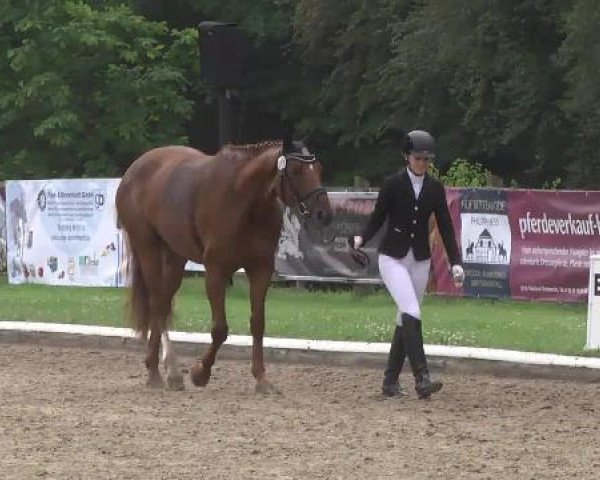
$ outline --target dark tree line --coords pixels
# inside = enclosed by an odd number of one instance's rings
[[[203,20],[236,21],[251,42],[246,86],[236,91],[241,109],[240,138],[244,143],[278,136],[289,126],[309,138],[324,160],[329,183],[349,184],[357,173],[375,183],[400,164],[398,144],[403,133],[416,127],[431,130],[439,140],[438,166],[444,172],[458,157],[482,164],[509,184],[533,187],[554,186],[596,189],[600,181],[600,48],[600,3],[594,0],[349,0],[342,2],[331,0],[132,0],[128,1],[8,0],[0,1],[0,152],[0,178],[55,176],[118,175],[142,150],[165,143],[188,143],[211,152],[217,148],[216,104],[213,90],[200,82],[196,24]]]

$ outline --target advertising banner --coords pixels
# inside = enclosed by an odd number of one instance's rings
[[[590,255],[600,254],[600,192],[551,191],[500,189],[469,189],[447,188],[447,199],[463,261],[466,277],[464,287],[457,289],[450,278],[445,250],[433,217],[430,221],[430,239],[432,262],[428,291],[445,295],[575,302],[586,302]],[[5,237],[7,273],[10,283],[43,283],[55,285],[123,286],[125,269],[123,237],[116,225],[115,195],[120,179],[10,181],[6,183],[5,202],[0,204],[0,263],[2,259],[2,242]],[[351,257],[347,237],[359,233],[367,222],[375,204],[378,192],[328,192],[335,216],[333,224],[324,230],[317,229],[287,206],[283,213],[283,226],[276,256],[276,272],[281,278],[316,281],[381,283],[377,265],[377,248],[385,227],[363,248],[371,262],[364,266],[357,264]],[[203,270],[203,266],[188,262],[187,270]]]
[[[586,302],[590,255],[600,253],[600,192],[484,189],[447,189],[449,204],[464,263],[466,278],[462,292],[457,292],[440,265],[446,263],[440,248],[434,249],[434,262],[440,275],[434,290],[442,294],[495,298],[508,297],[518,299],[570,302]]]
[[[6,269],[7,242],[6,231],[6,211],[4,195],[4,186],[0,184],[0,272],[4,272]]]
[[[450,278],[445,250],[434,220],[430,220],[430,243],[432,250],[432,263],[428,291],[445,295],[575,302],[586,302],[590,255],[600,254],[600,192],[447,188],[447,199],[466,273],[465,283],[462,289],[456,288]],[[329,192],[334,214],[334,222],[329,233],[315,233],[290,211],[286,210],[276,265],[277,272],[283,277],[327,281],[352,281],[380,283],[376,250],[383,228],[364,250],[372,260],[367,268],[358,267],[350,257],[346,237],[361,231],[374,207],[377,193]]]
[[[45,180],[7,181],[6,188],[7,269],[9,282],[14,284],[27,283],[40,283],[56,285],[105,286],[119,286],[122,281],[119,269],[122,251],[122,242],[120,233],[116,226],[115,195],[120,179],[78,179],[74,180]]]
[[[562,301],[587,301],[587,293],[590,256],[600,253],[600,192],[552,191],[537,191],[516,190],[507,192],[510,212],[510,226],[513,238],[513,248],[510,262],[511,268],[511,297],[522,298]]]
[[[284,211],[282,232],[276,257],[276,270],[279,276],[290,279],[313,279],[319,281],[357,281],[367,283],[380,283],[377,265],[377,248],[383,228],[377,235],[364,249],[370,259],[370,264],[363,268],[351,259],[347,236],[359,233],[374,208],[377,192],[329,192],[329,197],[333,212],[333,224],[321,231],[311,226],[310,222],[300,218],[287,206]]]

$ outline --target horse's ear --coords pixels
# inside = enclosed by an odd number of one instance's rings
[[[286,125],[283,130],[283,152],[289,152],[293,150],[293,145],[294,129],[291,125]]]
[[[306,148],[309,153],[312,153],[312,148],[311,141],[310,137],[306,136],[304,136],[303,138],[302,136],[301,142],[302,146]]]
[[[288,152],[293,149],[292,148],[292,137],[290,133],[291,132],[286,132],[283,138],[283,152]]]

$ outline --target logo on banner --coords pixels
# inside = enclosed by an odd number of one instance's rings
[[[104,194],[100,193],[96,193],[94,197],[94,198],[96,209],[100,209],[103,205],[104,206],[105,201],[105,197]]]
[[[462,234],[462,254],[464,263],[495,264],[510,265],[511,242],[510,229],[507,216],[479,214],[461,214]]]
[[[302,259],[304,254],[300,251],[299,242],[299,236],[301,225],[296,215],[294,215],[289,207],[286,207],[283,217],[283,223],[277,255],[279,258],[284,259],[289,256],[298,259]]]
[[[505,297],[510,295],[510,281],[509,277],[512,251],[511,229],[508,214],[507,201],[505,192],[498,190],[468,189],[461,193],[460,207],[462,256],[466,275],[464,290],[467,295],[479,296]]]
[[[46,194],[44,190],[40,190],[37,196],[37,204],[39,208],[42,212],[46,210],[47,200]]]

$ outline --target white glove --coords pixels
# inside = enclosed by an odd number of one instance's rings
[[[362,246],[363,242],[363,240],[362,236],[354,236],[354,249],[358,249]]]
[[[463,285],[465,277],[464,270],[462,266],[460,265],[454,265],[451,270],[452,276],[454,282],[457,287],[461,287]]]

